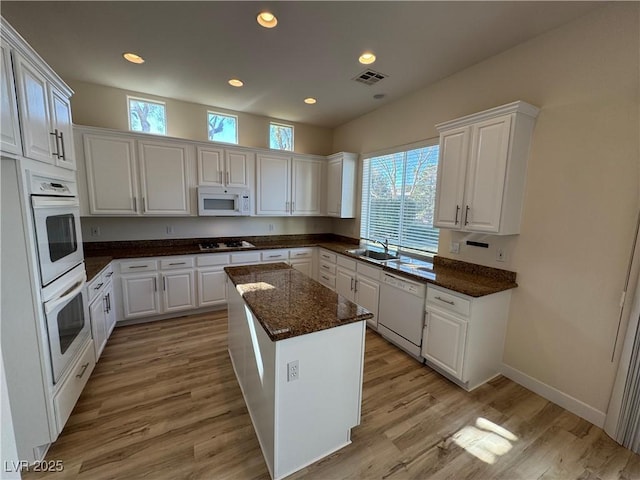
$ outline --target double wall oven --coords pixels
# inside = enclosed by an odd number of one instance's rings
[[[84,288],[86,281],[80,225],[80,211],[75,180],[47,178],[36,174],[30,174],[30,189],[42,293],[42,297],[48,336],[48,340],[54,384],[60,379],[90,335],[90,328],[87,301],[84,294]]]

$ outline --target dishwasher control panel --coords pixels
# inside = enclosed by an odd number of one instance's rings
[[[387,274],[383,274],[383,282],[394,287],[405,291],[414,295],[423,296],[426,286],[421,284],[419,284],[406,280],[401,279],[397,277]]]

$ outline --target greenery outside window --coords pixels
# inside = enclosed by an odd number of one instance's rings
[[[388,238],[390,245],[396,246],[409,253],[436,253],[438,248],[439,229],[433,227],[433,223],[439,148],[438,144],[431,144],[426,146],[364,159],[363,170],[361,223],[361,238],[383,241]]]
[[[294,127],[290,125],[275,123],[271,122],[270,125],[270,129],[269,142],[270,148],[275,149],[293,151],[294,147]]]
[[[237,129],[238,121],[237,116],[208,111],[208,139],[211,141],[215,141],[236,144],[238,143],[237,134]]]
[[[133,131],[155,134],[166,135],[166,110],[165,103],[146,99],[131,97],[128,96],[128,107],[129,129]]]

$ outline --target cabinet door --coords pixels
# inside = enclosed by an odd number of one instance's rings
[[[84,134],[85,163],[86,163],[90,213],[96,215],[136,215],[138,211],[138,186],[134,140],[130,138]]]
[[[226,149],[225,153],[226,185],[230,187],[246,188],[247,189],[251,188],[250,175],[250,171],[254,170],[255,157],[255,153],[236,150],[232,150]]]
[[[338,267],[336,271],[336,280],[335,289],[337,293],[352,301],[355,301],[355,272],[354,272]]]
[[[160,308],[158,286],[157,276],[154,272],[153,274],[130,275],[122,276],[121,278],[123,293],[123,299],[124,319],[149,316],[160,313]]]
[[[293,268],[297,270],[311,278],[312,278],[312,259],[301,259],[299,260],[291,260],[290,263]]]
[[[189,145],[175,143],[146,141],[139,141],[139,160],[141,176],[142,198],[142,214],[173,215],[190,215],[190,209],[188,175],[189,161]]]
[[[16,81],[19,100],[20,122],[22,127],[24,156],[36,160],[52,164],[54,163],[53,153],[57,151],[54,133],[51,129],[51,116],[48,98],[47,83],[44,76],[19,55],[14,55],[16,71]]]
[[[327,166],[327,215],[332,216],[341,217],[342,186],[342,160],[330,160]]]
[[[427,312],[426,322],[424,330],[422,346],[422,354],[424,357],[455,377],[464,381],[463,376],[463,365],[467,327],[467,322],[452,315],[447,314],[429,309]]]
[[[164,312],[171,312],[192,309],[196,307],[195,296],[195,292],[194,273],[192,269],[188,271],[180,271],[163,274],[162,278],[163,288],[163,302]]]
[[[57,131],[59,138],[57,142],[58,154],[55,165],[73,170],[77,169],[74,149],[73,132],[73,125],[71,113],[70,99],[64,94],[54,87],[49,84],[49,94],[51,101],[51,110],[53,129]]]
[[[439,161],[435,205],[434,226],[453,229],[459,229],[463,226],[465,210],[464,199],[465,177],[467,165],[469,136],[470,132],[469,127],[463,127],[444,132],[440,135],[439,156]]]
[[[227,297],[226,298],[227,275],[223,270],[217,269],[219,270],[202,270],[198,271],[198,306],[201,307],[216,305],[226,303]]]
[[[107,311],[106,304],[106,297],[101,293],[93,302],[90,306],[89,309],[91,323],[91,327],[94,344],[96,362],[98,360],[103,350],[107,340],[106,311]]]
[[[224,150],[221,148],[205,147],[197,147],[198,183],[200,185],[217,186],[223,186],[224,182],[223,178],[224,174]]]
[[[466,224],[464,230],[483,232],[498,232],[500,228],[500,220],[505,182],[511,120],[512,116],[508,115],[478,123],[472,127],[472,140],[465,194],[466,195],[465,208],[469,209],[465,214]]]
[[[114,299],[113,285],[110,281],[106,286],[104,292],[106,303],[106,317],[105,321],[106,329],[106,334],[107,340],[112,332],[115,326],[116,322],[116,315]]]
[[[13,70],[11,62],[10,50],[4,42],[0,46],[0,58],[1,66],[0,73],[1,77],[0,94],[0,149],[4,152],[16,154],[22,154],[22,146],[20,134]]]
[[[256,214],[261,215],[265,215],[280,216],[289,215],[290,207],[290,176],[289,172],[290,158],[288,157],[271,155],[258,155],[257,160],[257,201]]]
[[[302,159],[294,158],[292,161],[292,196],[291,211],[293,215],[322,215],[322,174],[323,162],[319,160]]]
[[[378,308],[380,288],[379,283],[364,277],[358,276],[355,288],[355,303],[365,308],[374,314],[373,318],[367,320],[368,324],[377,329]]]

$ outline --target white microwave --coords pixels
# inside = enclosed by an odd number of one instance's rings
[[[246,216],[250,215],[250,194],[249,190],[239,188],[221,187],[205,187],[198,187],[198,212],[200,216]]]

